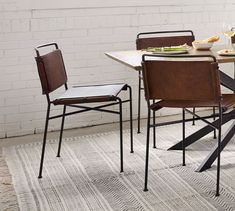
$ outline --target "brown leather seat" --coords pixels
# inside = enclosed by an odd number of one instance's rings
[[[157,47],[174,46],[186,44],[192,47],[192,43],[195,39],[193,32],[190,30],[180,30],[178,31],[164,31],[146,32],[140,33],[137,35],[136,44],[136,49],[139,50],[147,49],[149,47]],[[139,75],[138,96],[138,128],[137,132],[140,133],[140,124],[141,104],[141,90],[143,90],[142,83],[142,78],[141,71],[139,71]],[[153,147],[156,148],[155,128],[153,134]],[[153,118],[154,123],[155,125],[155,118]],[[155,112],[153,112],[153,116],[155,116]]]
[[[157,111],[164,107],[177,108],[182,108],[183,118],[182,125],[183,123],[183,138],[182,142],[183,156],[183,165],[185,165],[185,149],[184,145],[185,135],[185,111],[198,117],[200,117],[186,108],[199,107],[217,107],[219,112],[219,125],[215,125],[202,118],[201,119],[211,127],[219,130],[218,141],[218,152],[216,196],[220,195],[219,194],[220,160],[221,142],[221,133],[222,117],[223,113],[230,108],[235,108],[235,94],[221,94],[220,83],[220,75],[217,63],[215,57],[208,55],[203,56],[178,56],[148,55],[143,55],[142,67],[145,95],[148,107],[147,135],[146,148],[145,184],[144,190],[147,191],[149,148],[149,141],[150,127],[155,128],[156,125],[150,125],[150,116],[151,110]],[[192,57],[197,57],[196,60],[192,60]],[[209,60],[204,60],[206,56]],[[153,104],[152,101],[158,101]],[[167,57],[171,57],[170,61]]]
[[[61,51],[56,43],[52,43],[48,44],[39,46],[35,49],[37,54],[36,61],[38,69],[39,76],[41,81],[42,89],[42,93],[46,95],[48,104],[44,134],[41,158],[39,173],[39,178],[42,178],[42,173],[48,126],[49,119],[63,118],[62,119],[57,157],[60,157],[60,151],[61,147],[64,124],[65,116],[76,114],[92,110],[116,114],[120,115],[119,116],[120,130],[120,171],[123,172],[123,139],[122,116],[122,107],[123,103],[129,103],[130,107],[130,144],[131,152],[133,152],[133,148],[132,105],[132,94],[131,87],[127,84],[122,83],[116,84],[93,85],[85,86],[79,86],[68,89],[67,82],[67,76],[63,59]],[[50,116],[50,109],[52,104],[55,105],[63,105],[63,113],[60,115]],[[59,97],[53,100],[50,99],[50,94],[57,89],[64,86],[65,92]],[[39,49],[44,48],[49,46],[54,46],[56,49],[50,52],[40,56]],[[117,95],[122,91],[126,91],[129,90],[129,98],[124,100],[123,100]],[[105,108],[116,105],[120,106],[119,107],[119,111],[110,110]],[[66,112],[67,107],[79,108],[77,111],[70,112]],[[102,101],[102,105],[89,106],[89,103],[97,103]],[[81,105],[82,103],[86,103],[86,105]]]
[[[173,108],[182,108],[207,107],[212,107],[210,106],[216,107],[218,106],[218,102],[213,101],[193,100],[161,100],[158,102],[154,103],[150,105],[151,109],[156,111],[164,107]],[[221,104],[224,111],[228,110],[234,107],[235,107],[235,95],[233,94],[223,94]]]

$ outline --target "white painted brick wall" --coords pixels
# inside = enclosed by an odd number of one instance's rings
[[[135,49],[136,33],[144,31],[190,29],[194,31],[197,39],[201,39],[212,35],[221,33],[222,22],[228,21],[235,26],[235,1],[219,0],[200,0],[196,1],[180,0],[148,0],[144,5],[143,1],[137,1],[136,5],[127,1],[120,1],[123,6],[104,7],[108,5],[97,5],[97,8],[66,8],[67,1],[59,1],[60,8],[64,2],[65,8],[55,9],[34,9],[22,8],[20,0],[0,0],[0,120],[0,138],[42,132],[44,127],[46,107],[46,99],[41,94],[41,89],[34,58],[35,54],[33,48],[40,44],[48,42],[57,42],[63,51],[69,79],[69,85],[100,83],[123,82],[129,83],[133,87],[134,111],[135,118],[137,113],[137,73],[130,69],[104,56],[104,51]],[[118,117],[103,113],[92,112],[66,118],[65,128],[71,128],[117,121]],[[57,130],[60,125],[60,120],[50,122],[49,130]],[[177,113],[177,110],[163,110],[160,115]],[[222,68],[231,73],[232,65],[223,65]],[[221,44],[228,41],[221,35]],[[56,108],[53,113],[57,113],[62,109]],[[127,106],[125,106],[125,119],[127,115]],[[143,97],[142,108],[146,106]],[[146,115],[145,109],[142,116]]]

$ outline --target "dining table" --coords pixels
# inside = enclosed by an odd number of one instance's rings
[[[123,51],[104,52],[108,57],[133,69],[134,70],[139,71],[143,68],[141,66],[142,58],[142,54],[152,54],[152,52],[148,52],[144,50],[127,50]],[[210,55],[214,56],[219,64],[226,63],[235,63],[235,54],[230,54],[220,55],[221,50],[229,48],[228,46],[222,45],[214,45],[211,49],[207,50],[197,50],[192,47],[187,51],[187,55]],[[190,135],[185,139],[184,146],[186,147],[192,144],[201,139],[201,138],[214,131],[214,128],[209,125],[207,125]],[[196,170],[197,172],[201,172],[211,167],[211,166],[217,157],[218,146],[216,145],[210,152],[208,155],[199,166]],[[222,71],[220,69],[220,80],[222,85],[235,93],[235,79],[231,77]],[[223,134],[221,142],[221,148],[220,146],[221,152],[232,138],[235,133],[235,120],[229,128],[226,133]],[[230,121],[235,119],[235,109],[230,111],[226,111],[223,115],[222,121],[222,125]],[[168,149],[169,150],[182,150],[182,140]],[[212,121],[212,125],[217,126],[219,125],[219,119]],[[164,60],[171,60],[176,58],[159,57],[159,59]]]

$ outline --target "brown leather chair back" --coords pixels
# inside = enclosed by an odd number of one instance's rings
[[[145,49],[149,47],[156,47],[173,46],[182,45],[186,43],[187,45],[192,46],[192,42],[196,39],[195,38],[192,31],[186,30],[184,31],[171,31],[153,32],[139,33],[137,36],[136,42],[136,46],[137,50]],[[173,33],[181,33],[181,35],[177,36],[168,36]],[[139,37],[141,36],[154,35],[156,34],[156,37]],[[191,33],[187,35],[182,35],[182,33]],[[162,36],[162,34],[168,35],[166,36]]]
[[[220,89],[220,82],[218,66],[217,62],[211,61],[190,61],[186,59],[186,57],[184,61],[179,61],[173,60],[169,61],[153,60],[146,60],[146,56],[143,56],[142,69],[143,67],[143,78],[144,82],[145,96],[147,100],[159,99],[166,100],[203,100],[201,101],[211,100],[217,103],[221,96]]]
[[[45,55],[35,57],[37,63],[38,71],[42,87],[42,90],[43,94],[48,94],[52,92],[63,85],[67,84],[67,76],[61,51],[57,49]]]
[[[234,45],[235,42],[235,35],[231,37],[231,41]]]

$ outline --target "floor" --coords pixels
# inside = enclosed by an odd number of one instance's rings
[[[42,139],[42,134],[33,134],[35,135],[30,135],[18,137],[9,138],[5,139],[0,139],[0,210],[9,211],[13,211],[18,210],[17,199],[11,181],[11,176],[9,173],[7,165],[2,156],[2,147],[6,147],[8,146],[24,144],[32,142],[37,142]],[[99,132],[105,132],[115,130],[117,130],[119,127],[118,123],[111,124],[106,124],[102,125],[83,128],[67,130],[64,131],[63,137],[72,137],[90,134],[93,134]],[[178,115],[174,116],[162,117],[158,118],[158,122],[163,122],[177,120],[181,117]],[[48,139],[58,139],[58,132],[49,132],[48,135]],[[146,121],[144,118],[141,122],[141,127],[146,127]],[[128,121],[123,124],[124,129],[129,127]],[[208,111],[204,112],[199,112],[204,115],[208,115]],[[137,121],[134,121],[134,128],[138,127],[137,126]]]

